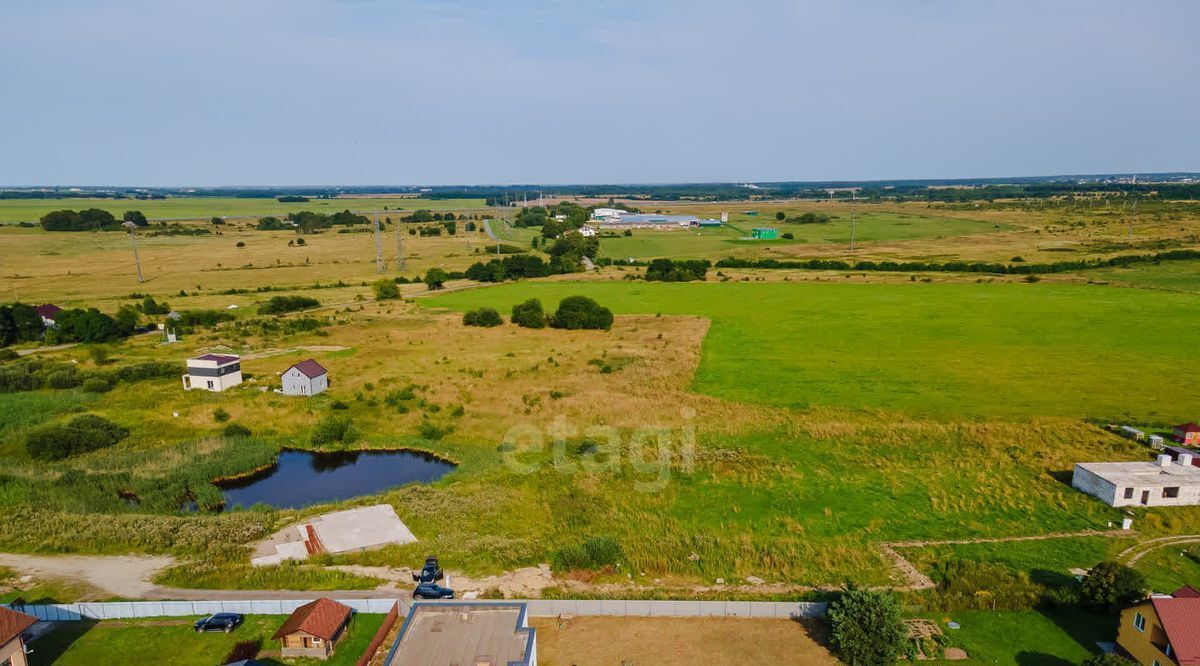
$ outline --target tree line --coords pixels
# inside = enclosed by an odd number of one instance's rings
[[[44,215],[40,219],[40,224],[45,231],[120,231],[124,222],[129,222],[139,227],[145,227],[150,224],[144,214],[137,210],[126,211],[119,221],[111,212],[96,208],[90,208],[77,211],[68,209],[53,211]]]
[[[895,272],[944,272],[1024,275],[1047,274],[1111,267],[1124,267],[1148,263],[1154,264],[1164,261],[1189,260],[1200,259],[1200,250],[1174,250],[1146,255],[1122,255],[1104,259],[1065,261],[1050,263],[952,262],[906,262],[866,260],[854,262],[838,260],[815,259],[794,261],[771,259],[742,259],[727,257],[716,262],[716,268],[836,270]]]

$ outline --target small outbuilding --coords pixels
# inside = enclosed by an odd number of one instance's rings
[[[182,376],[184,390],[199,389],[220,392],[242,382],[242,375],[240,367],[240,357],[235,355],[215,354],[210,353],[187,359],[187,373]]]
[[[7,666],[28,666],[24,636],[26,631],[38,621],[35,617],[0,606],[0,664]]]
[[[758,240],[773,240],[778,238],[778,234],[776,228],[752,228],[752,238]]]
[[[281,642],[281,657],[286,658],[304,658],[327,659],[334,653],[336,646],[345,636],[353,611],[350,607],[327,598],[320,598],[296,609],[275,633],[272,638]]]
[[[1182,424],[1172,427],[1172,437],[1175,441],[1188,446],[1200,447],[1200,425],[1192,422]]]
[[[55,325],[55,320],[57,315],[62,312],[62,308],[53,304],[44,304],[36,307],[36,312],[41,318],[44,326],[51,327]]]
[[[329,385],[327,370],[313,359],[307,359],[291,366],[281,376],[283,394],[297,396],[311,396],[326,391]]]

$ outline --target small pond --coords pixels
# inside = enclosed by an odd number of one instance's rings
[[[427,483],[436,480],[454,469],[455,465],[425,453],[405,451],[371,451],[331,453],[285,450],[278,456],[277,465],[253,476],[217,484],[224,492],[227,508],[239,505],[246,507],[259,503],[278,508],[296,508],[377,493],[393,487],[415,482]]]

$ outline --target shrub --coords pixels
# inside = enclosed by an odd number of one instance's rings
[[[228,423],[223,430],[223,435],[225,438],[244,437],[248,437],[252,434],[250,429],[243,425],[236,423]]]
[[[372,287],[376,300],[392,300],[401,298],[401,293],[399,288],[394,280],[382,279],[375,282]]]
[[[427,420],[423,420],[418,426],[418,434],[424,439],[432,441],[436,441],[440,440],[453,431],[453,428],[449,426],[441,427]]]
[[[337,416],[331,415],[326,417],[315,426],[311,436],[311,442],[316,445],[335,443],[350,443],[356,440],[359,434],[351,419],[346,416]]]
[[[941,610],[1024,610],[1032,608],[1037,604],[1042,590],[1029,579],[1025,572],[1018,572],[1001,563],[954,560],[934,566],[932,578],[937,582],[934,605]]]
[[[75,455],[111,446],[128,436],[128,430],[96,415],[85,414],[75,418],[65,425],[48,425],[33,431],[26,438],[26,448],[32,458],[40,460],[60,460]]]
[[[580,544],[569,545],[561,549],[554,554],[554,563],[557,568],[566,570],[581,569],[597,569],[607,566],[615,566],[623,557],[623,551],[619,543],[614,538],[607,536],[597,536],[588,539]]]
[[[488,307],[483,307],[476,310],[466,312],[463,316],[463,324],[468,326],[489,327],[493,327],[501,325],[504,322],[496,309]]]
[[[112,389],[112,385],[107,378],[100,377],[91,377],[84,380],[82,384],[82,388],[85,392],[94,393],[104,393]]]
[[[213,415],[215,422],[222,423],[228,421],[230,418],[230,414],[225,410],[221,407],[214,410]]]
[[[613,322],[613,315],[610,309],[601,306],[593,299],[583,296],[572,296],[563,299],[550,322],[551,327],[574,330],[583,329],[610,330]]]
[[[844,661],[854,664],[875,665],[892,664],[902,652],[907,633],[902,621],[900,603],[892,592],[852,588],[829,605],[828,616],[831,627],[831,641],[838,650]]]
[[[424,282],[429,290],[437,290],[442,289],[446,280],[449,279],[447,273],[443,270],[439,268],[432,268],[427,271]]]
[[[274,296],[265,304],[259,308],[259,314],[281,314],[305,309],[319,306],[321,304],[315,299],[310,297],[300,296]]]
[[[82,383],[82,379],[78,372],[72,369],[64,369],[52,372],[46,376],[45,382],[47,387],[57,389],[66,389],[78,386]]]
[[[1141,572],[1116,562],[1106,561],[1094,566],[1082,582],[1081,597],[1084,603],[1097,608],[1112,608],[1145,598],[1148,586],[1145,578]]]
[[[682,260],[674,261],[669,259],[661,258],[652,260],[647,268],[644,280],[651,281],[680,282],[688,281],[703,280],[711,264],[706,260]]]
[[[512,323],[522,327],[537,329],[546,327],[546,316],[542,305],[539,299],[532,298],[524,302],[514,305],[512,309],[511,319]]]

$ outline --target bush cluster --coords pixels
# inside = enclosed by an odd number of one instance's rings
[[[314,297],[298,296],[274,296],[265,304],[259,307],[258,313],[262,314],[282,314],[302,310],[319,306],[321,304]]]
[[[45,388],[66,389],[81,387],[90,392],[105,392],[119,382],[130,382],[155,378],[176,377],[181,371],[176,363],[150,361],[133,364],[110,370],[83,371],[73,364],[34,358],[28,358],[0,366],[0,393],[6,393],[36,390]]]
[[[545,327],[547,323],[547,318],[540,299],[532,298],[524,302],[514,305],[511,314],[511,322],[524,328],[540,329]]]
[[[706,260],[673,260],[664,258],[651,260],[643,278],[648,281],[680,282],[704,280],[711,263]]]
[[[64,425],[50,425],[39,428],[29,433],[26,439],[26,449],[31,457],[38,460],[59,460],[83,453],[109,447],[128,436],[128,430],[101,417],[89,414],[85,414],[76,417]]]
[[[329,415],[316,424],[311,435],[311,442],[316,445],[320,445],[336,443],[351,443],[358,438],[359,432],[348,416],[341,416]]]
[[[488,327],[493,327],[501,325],[503,321],[498,311],[493,308],[487,307],[482,307],[476,310],[466,312],[463,316],[463,324],[467,326]]]
[[[563,329],[577,330],[581,329],[610,330],[613,323],[613,313],[608,308],[600,306],[595,300],[584,296],[572,296],[563,299],[550,321],[551,327]]]

